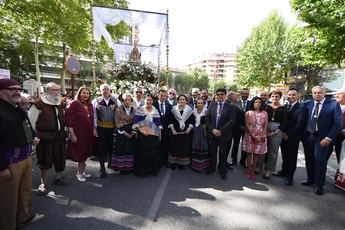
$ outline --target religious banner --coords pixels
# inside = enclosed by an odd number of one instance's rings
[[[164,52],[165,48],[168,44],[168,15],[164,13],[142,11],[129,9],[111,8],[94,6],[92,7],[93,27],[93,37],[96,42],[99,42],[103,36],[108,46],[114,50],[116,63],[123,61],[122,57],[124,53],[128,55],[128,62],[130,52],[136,47],[141,55],[141,62],[151,63],[159,67],[161,58],[158,57]],[[113,41],[109,32],[107,31],[106,26],[109,25],[115,26],[122,21],[136,30],[131,34],[138,41],[132,41],[127,44],[121,43],[118,41]]]

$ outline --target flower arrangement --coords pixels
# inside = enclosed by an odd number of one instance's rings
[[[158,79],[157,75],[153,69],[148,65],[139,63],[129,62],[118,64],[113,68],[111,75],[112,79],[111,88],[115,90],[116,92],[121,93],[128,92],[132,93],[135,87],[139,86],[144,88],[145,92],[149,92],[153,93],[157,88],[157,83]]]
[[[157,81],[156,73],[154,71],[151,67],[145,64],[131,62],[127,62],[125,63],[117,64],[114,68],[112,72],[112,78],[115,80],[139,81],[143,82],[154,83]]]

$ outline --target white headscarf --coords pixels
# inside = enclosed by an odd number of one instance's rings
[[[183,111],[182,115],[181,115],[179,106],[177,105],[173,107],[172,112],[174,115],[174,116],[179,123],[180,128],[182,131],[185,127],[185,123],[188,118],[193,114],[193,110],[192,109],[189,105],[185,105],[185,109],[184,107]]]
[[[198,127],[200,125],[201,117],[206,115],[207,111],[207,110],[204,106],[203,109],[201,112],[202,113],[198,113],[196,108],[195,107],[193,114],[194,112],[195,118],[195,127]]]

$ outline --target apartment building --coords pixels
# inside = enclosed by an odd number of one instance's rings
[[[236,67],[235,65],[236,55],[232,53],[211,53],[213,54],[209,54],[196,58],[194,62],[188,65],[188,69],[190,70],[196,68],[198,68],[204,71],[208,74],[210,80],[219,80],[221,79],[233,82],[236,76]]]

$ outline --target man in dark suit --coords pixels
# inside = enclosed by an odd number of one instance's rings
[[[335,139],[341,128],[341,117],[342,113],[339,104],[335,101],[330,100],[325,98],[326,91],[324,87],[318,86],[312,87],[312,94],[313,100],[309,101],[304,104],[307,110],[307,125],[304,138],[305,142],[304,147],[308,180],[302,182],[302,185],[311,185],[317,183],[314,192],[317,195],[323,195],[323,189],[327,167],[327,154],[332,143]]]
[[[194,110],[196,108],[196,104],[197,100],[198,99],[200,95],[200,91],[199,88],[192,88],[192,92],[191,97],[188,102],[188,105]]]
[[[207,89],[203,89],[201,92],[201,97],[204,102],[204,108],[208,109],[208,108],[211,103],[211,102],[208,97],[209,97],[208,92],[208,90]]]
[[[249,89],[245,88],[243,88],[240,92],[241,99],[237,101],[235,105],[242,110],[244,117],[245,112],[249,110],[250,106],[250,101],[248,100],[249,94]],[[243,165],[241,166],[246,167],[246,152],[242,151],[241,152],[240,165]],[[244,134],[244,128],[242,131],[242,138]]]
[[[306,110],[298,101],[299,97],[298,90],[294,88],[290,88],[287,94],[288,103],[285,107],[287,111],[287,124],[283,130],[283,139],[281,145],[281,150],[283,163],[282,164],[282,169],[275,176],[287,177],[285,184],[289,186],[293,185],[293,178],[296,167],[298,154],[299,144],[302,135],[305,129],[305,124],[307,119],[307,115]]]
[[[232,140],[229,141],[227,148],[228,148],[227,153],[231,148],[231,143],[232,145],[231,156],[232,160],[229,166],[227,162],[227,168],[229,168],[231,164],[232,165],[236,165],[237,163],[239,146],[242,134],[243,134],[245,123],[244,125],[245,116],[245,112],[240,108],[238,104],[236,104],[237,100],[238,97],[236,92],[230,91],[227,96],[227,101],[235,107],[236,114],[235,123],[232,128]]]
[[[172,106],[167,100],[167,91],[163,89],[160,89],[158,95],[158,101],[153,102],[153,106],[157,109],[160,114],[160,119],[163,129],[161,132],[161,140],[160,144],[161,154],[161,160],[162,164],[168,167],[168,157],[169,137],[169,130],[168,128],[169,122],[171,115]]]
[[[341,130],[338,134],[334,142],[334,148],[338,164],[340,163],[340,156],[342,145],[343,140],[344,142],[345,136],[345,87],[343,87],[336,92],[336,100],[339,104],[341,108],[342,112],[342,125]],[[333,151],[333,147],[332,147],[329,149],[328,160],[331,155]]]
[[[226,89],[217,89],[216,92],[217,99],[217,103],[212,103],[209,107],[209,113],[206,119],[206,124],[208,135],[210,139],[209,143],[210,153],[210,166],[206,173],[206,174],[210,174],[214,172],[216,167],[217,161],[217,151],[219,147],[219,160],[218,169],[222,180],[226,180],[226,165],[227,149],[226,144],[232,137],[232,126],[235,121],[235,108],[231,104],[226,101]]]

